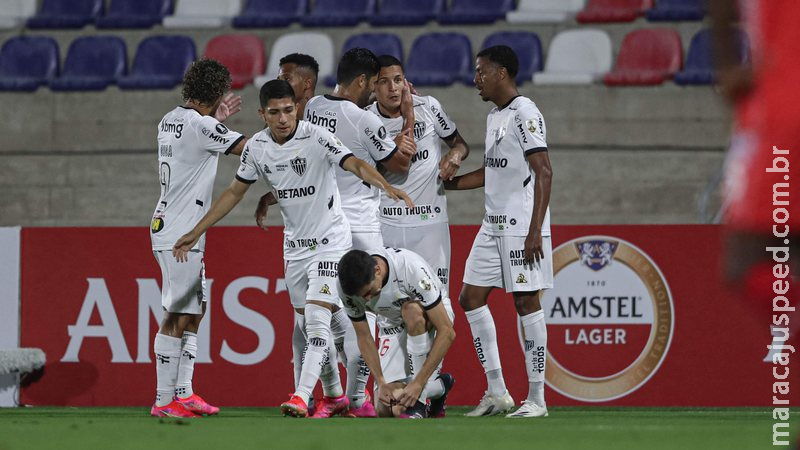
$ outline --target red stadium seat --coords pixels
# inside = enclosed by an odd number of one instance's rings
[[[247,34],[229,34],[216,36],[208,42],[205,51],[205,56],[219,61],[229,69],[232,81],[231,88],[240,89],[253,82],[255,77],[264,73],[266,68],[265,50],[262,40],[255,35]]]
[[[659,29],[643,29],[632,31],[625,36],[620,49],[614,69],[604,77],[604,83],[609,86],[636,85],[657,85],[672,77],[682,66],[682,47],[680,35],[673,29],[663,28]]]
[[[577,22],[582,23],[596,23],[629,22],[633,21],[638,17],[643,15],[646,10],[652,8],[653,4],[653,0],[589,0],[586,6],[576,17]]]

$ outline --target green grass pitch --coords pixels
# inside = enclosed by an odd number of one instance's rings
[[[437,420],[362,419],[339,418],[324,420],[283,418],[276,408],[224,408],[218,417],[183,420],[150,418],[146,408],[106,408],[36,407],[32,408],[0,409],[0,450],[33,449],[176,449],[180,448],[203,449],[374,449],[473,449],[490,450],[513,449],[549,450],[656,449],[682,450],[695,449],[759,449],[788,447],[772,447],[772,427],[771,410],[764,408],[648,408],[550,407],[550,417],[541,419],[470,418],[462,417],[467,408],[459,407],[448,408],[448,418]],[[799,427],[795,419],[792,434],[795,440]],[[796,408],[791,411],[793,416],[800,413]]]

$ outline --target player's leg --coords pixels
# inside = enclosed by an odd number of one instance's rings
[[[393,392],[404,387],[409,379],[410,369],[409,356],[407,350],[407,335],[404,322],[396,320],[390,320],[382,316],[378,316],[378,351],[382,372],[387,383],[387,389]],[[376,410],[378,417],[399,417],[404,410],[400,405],[385,405],[376,400]],[[380,399],[380,392],[376,391],[375,398]]]
[[[418,302],[406,302],[400,307],[407,334],[407,347],[412,377],[420,371],[427,357],[432,345],[431,338],[428,333],[424,310]],[[407,409],[402,417],[417,418],[427,417],[427,408],[426,403],[429,396],[440,397],[444,390],[444,386],[436,376],[427,381],[421,392],[417,403],[412,407]]]
[[[203,313],[199,315],[191,315],[189,323],[186,327],[182,337],[181,355],[175,393],[177,402],[182,404],[187,409],[199,415],[214,415],[219,413],[219,408],[208,403],[199,395],[194,391],[192,383],[194,372],[194,366],[197,356],[197,334],[201,321],[204,316],[206,309],[206,302],[203,305]]]
[[[428,412],[428,418],[444,418],[446,415],[446,400],[455,383],[455,379],[450,373],[442,373],[442,368],[444,363],[443,359],[432,376],[433,380],[441,383],[442,391],[437,391],[432,388],[426,387],[430,401]],[[453,321],[455,316],[451,305],[449,303],[444,305],[451,322]],[[429,330],[428,333],[432,340],[435,336],[435,330],[432,326],[428,325]]]

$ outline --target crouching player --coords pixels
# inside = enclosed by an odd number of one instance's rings
[[[348,251],[339,262],[339,294],[356,331],[359,348],[373,375],[378,388],[378,416],[392,416],[392,406],[400,406],[400,417],[409,418],[443,417],[445,412],[445,401],[454,381],[450,374],[439,374],[444,356],[455,338],[452,309],[443,300],[441,282],[424,259],[415,253],[404,249],[387,248],[372,250],[372,254],[359,250]],[[383,320],[379,332],[380,356],[365,317],[368,310],[375,313]],[[430,410],[427,404],[430,399]]]

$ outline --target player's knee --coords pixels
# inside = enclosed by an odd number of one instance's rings
[[[514,295],[515,308],[516,308],[518,315],[522,316],[530,314],[540,310],[541,308],[537,291],[533,293],[519,294]]]

